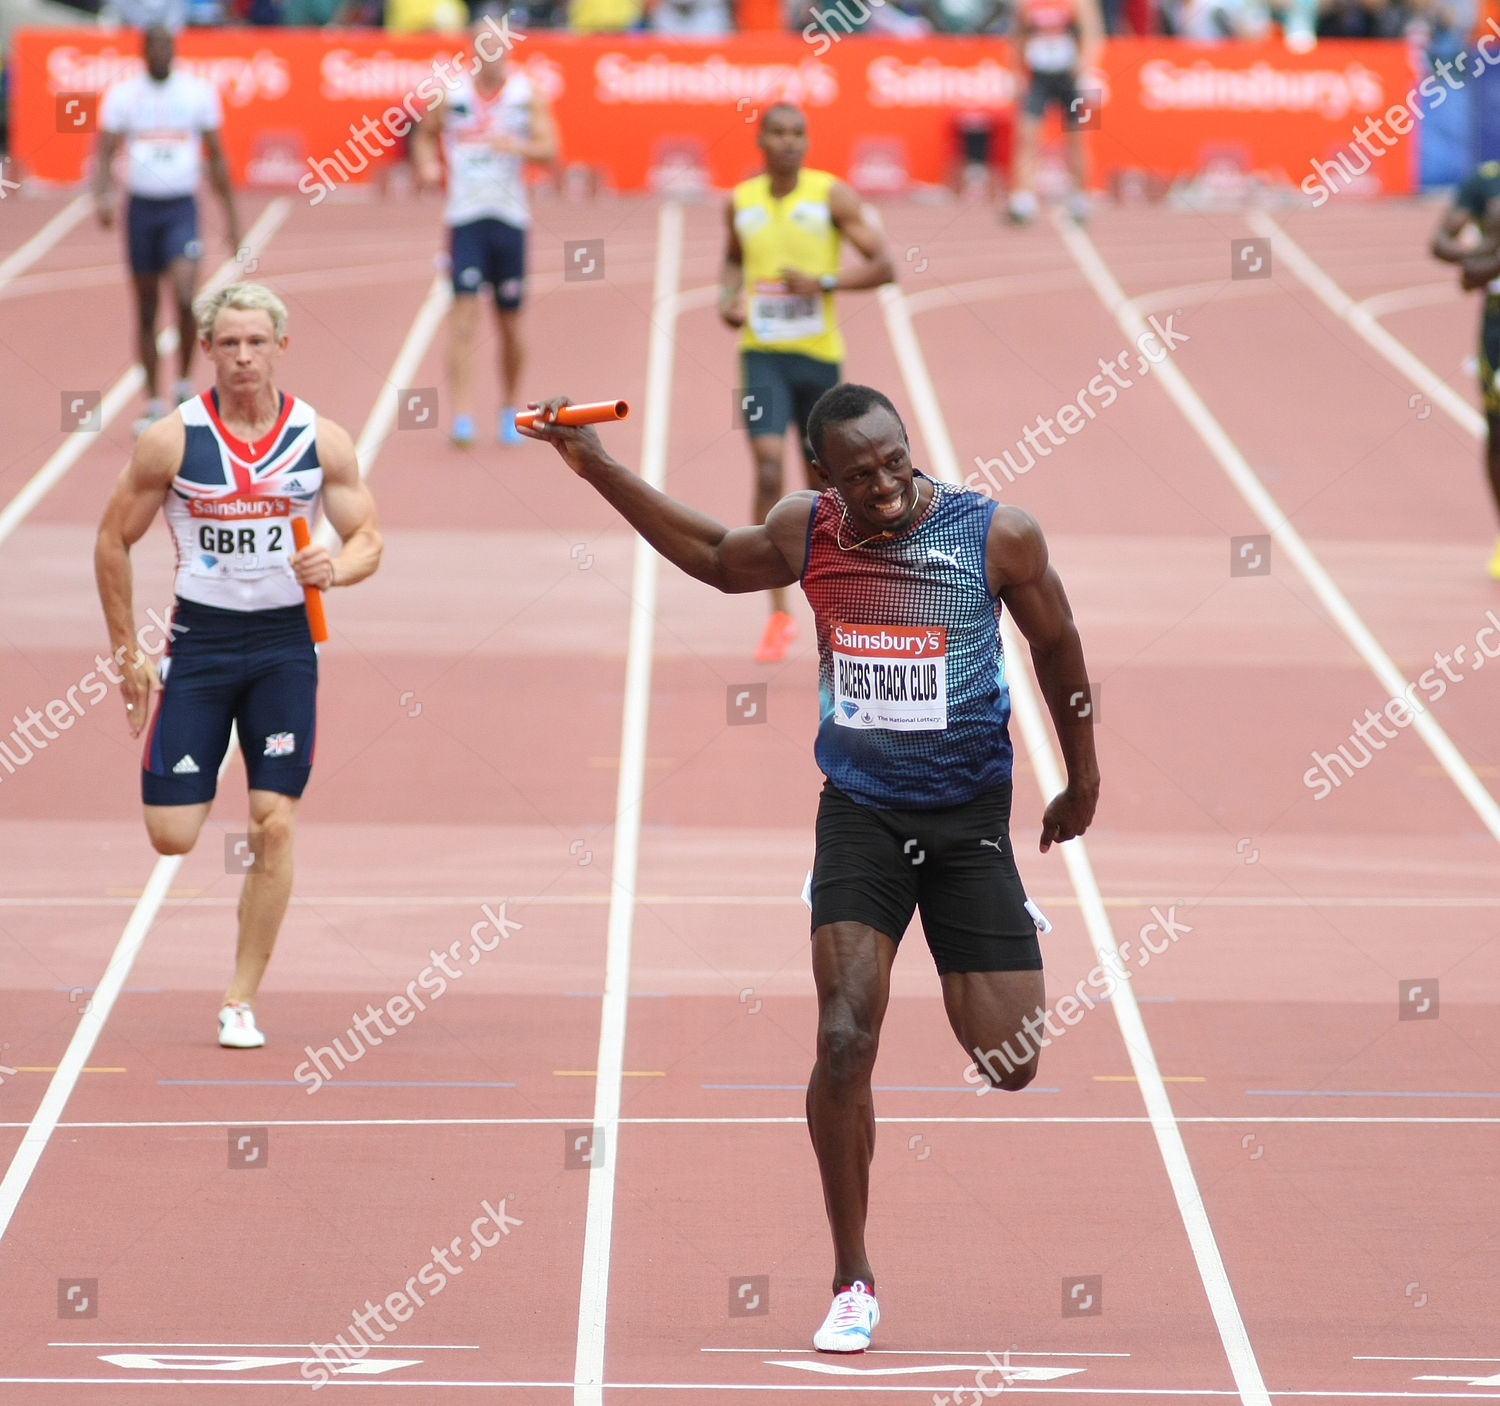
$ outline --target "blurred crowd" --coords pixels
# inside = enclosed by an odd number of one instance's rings
[[[1475,28],[1479,0],[1100,0],[1108,33],[1168,35],[1202,42],[1264,37],[1279,31],[1321,38],[1404,38],[1429,48],[1456,48]],[[66,0],[76,8],[98,14],[102,20],[132,27],[159,20],[174,28],[221,24],[384,27],[394,32],[460,29],[471,16],[466,0]],[[580,32],[644,32],[706,38],[735,32],[741,9],[755,0],[515,0],[508,8],[512,25],[520,29],[570,29]],[[822,13],[837,8],[852,29],[905,37],[933,34],[1004,34],[1019,0],[766,0],[756,8],[761,29],[766,6],[779,7],[786,29],[800,33]]]

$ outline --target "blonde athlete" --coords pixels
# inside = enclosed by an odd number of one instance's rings
[[[353,444],[345,430],[275,386],[277,364],[287,345],[285,305],[267,287],[237,283],[199,300],[196,310],[202,350],[215,369],[215,385],[144,431],[106,506],[95,547],[96,578],[113,650],[122,663],[124,703],[132,737],[147,729],[141,783],[147,832],[157,852],[184,855],[194,847],[215,797],[218,770],[235,725],[248,776],[250,821],[239,910],[236,966],[219,1015],[219,1044],[250,1049],[266,1043],[251,1011],[291,894],[294,820],[314,755],[317,661],[305,612],[303,587],[351,586],[376,570],[382,548],[374,502],[358,471]],[[159,670],[136,648],[130,551],[160,511],[164,513],[177,553],[172,642]],[[320,505],[343,542],[336,557],[320,544],[294,550],[291,522],[315,517]]]
[[[739,410],[749,435],[755,467],[754,520],[760,524],[783,495],[783,456],[787,423],[794,420],[809,485],[814,480],[806,431],[808,417],[819,396],[840,381],[845,346],[834,317],[834,292],[872,288],[895,280],[895,270],[880,229],[865,219],[853,189],[827,172],[802,168],[808,142],[805,115],[791,104],[775,104],[762,114],[758,139],[766,171],[736,186],[726,206],[727,235],[718,305],[720,316],[730,327],[740,329]],[[782,588],[769,591],[771,614],[754,657],[763,663],[782,659],[796,631]],[[841,245],[845,238],[863,255],[863,265],[840,270]]]

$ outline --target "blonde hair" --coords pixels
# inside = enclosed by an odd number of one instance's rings
[[[274,338],[279,342],[286,330],[287,310],[281,299],[267,287],[259,283],[242,282],[227,285],[213,293],[204,295],[193,305],[201,340],[211,341],[217,316],[225,309],[240,311],[265,311],[271,318]]]

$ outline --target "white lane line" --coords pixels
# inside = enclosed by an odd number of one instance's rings
[[[1279,908],[1309,909],[1332,908],[1492,909],[1500,906],[1500,896],[1413,897],[1288,895],[1284,896],[1213,895],[1178,899],[1178,907]],[[497,901],[494,893],[472,896],[428,895],[398,896],[326,895],[292,899],[295,906],[423,908],[427,907],[473,907]],[[655,906],[732,907],[763,906],[806,907],[799,895],[659,895],[637,894],[636,902],[639,907]],[[121,907],[133,905],[138,895],[110,897],[0,897],[0,909]],[[611,900],[608,894],[560,895],[512,896],[505,901],[513,908],[528,906],[603,906]],[[175,894],[166,899],[165,907],[237,907],[236,897]],[[1144,908],[1159,900],[1142,896],[1105,896],[1105,907]],[[1032,895],[1041,908],[1078,906],[1080,901],[1075,895]]]
[[[62,443],[0,513],[0,544],[5,541],[51,489],[56,486],[144,384],[144,370],[136,363],[114,383],[101,400],[98,430],[69,432]],[[241,248],[259,252],[291,211],[291,201],[285,196],[272,201],[246,234]],[[236,257],[221,264],[199,291],[200,296],[234,280],[243,267]],[[177,349],[179,337],[175,323],[158,334],[157,343],[159,355],[165,359]]]
[[[404,340],[355,444],[355,450],[362,477],[367,477],[369,470],[398,416],[400,393],[409,387],[431,342],[451,303],[451,285],[444,275],[435,275]],[[340,539],[331,524],[324,518],[315,535],[315,541],[334,552]]]
[[[959,1349],[953,1350],[877,1349],[869,1348],[860,1355],[865,1359],[883,1356],[964,1356],[985,1357],[988,1350]],[[1007,1349],[1010,1357],[1034,1356],[1032,1357],[1103,1359],[1128,1359],[1132,1354],[1125,1352],[1089,1352],[1025,1350]],[[746,1347],[700,1347],[699,1351],[705,1353],[746,1353],[760,1355],[809,1357],[809,1349],[805,1347],[787,1349]]]
[[[1077,276],[1066,269],[1054,272],[1041,272],[988,277],[919,291],[907,295],[908,306],[913,313],[957,305],[966,305],[980,300],[997,299],[1013,296],[1074,289],[1078,287]]]
[[[1398,371],[1473,435],[1481,438],[1487,429],[1483,415],[1377,321],[1367,306],[1355,303],[1267,213],[1253,210],[1247,220],[1257,234],[1273,240],[1273,259],[1290,270],[1328,309],[1345,322]]]
[[[1177,1123],[1232,1126],[1271,1124],[1338,1125],[1487,1125],[1500,1123],[1498,1116],[1261,1115],[1251,1113],[1235,1115],[1178,1115]],[[284,1119],[259,1119],[256,1126],[332,1128],[379,1127],[429,1127],[576,1126],[580,1119],[575,1115],[551,1117],[460,1117]],[[1150,1117],[1137,1115],[879,1115],[875,1122],[895,1125],[928,1124],[1003,1125],[1148,1125]],[[678,1116],[620,1117],[621,1126],[805,1126],[805,1114],[778,1116]],[[64,1121],[57,1124],[60,1129],[101,1130],[128,1130],[204,1128],[222,1132],[227,1120]],[[0,1130],[28,1126],[20,1122],[0,1122]]]
[[[170,884],[182,862],[183,855],[159,858],[89,1003],[79,1018],[79,1024],[0,1184],[0,1241],[3,1237],[40,1158],[58,1124],[63,1109],[84,1068]]]
[[[307,1342],[284,1343],[174,1342],[70,1342],[49,1342],[47,1346],[57,1348],[194,1348],[267,1349],[308,1348]],[[427,1344],[406,1343],[398,1344],[372,1344],[366,1344],[366,1351],[453,1350],[480,1350],[479,1345]]]
[[[1270,1400],[1241,1316],[1132,986],[1122,981],[1111,1003],[1122,1035],[1239,1394],[1246,1406],[1270,1406]],[[923,355],[899,289],[887,284],[878,291],[892,342],[928,450],[939,477],[951,484],[962,483],[959,465]],[[1023,652],[1007,618],[1004,622],[1006,667],[1013,712],[1045,803],[1064,788],[1064,779]],[[1059,846],[1099,960],[1106,970],[1122,970],[1123,963],[1082,838]]]
[[[1390,314],[1440,303],[1465,301],[1470,297],[1453,282],[1419,285],[1375,295],[1360,301],[1357,306],[1362,309],[1374,320]],[[1284,233],[1277,238],[1285,238]]]
[[[132,966],[182,864],[184,855],[159,857],[104,972],[16,1152],[0,1185],[0,1241],[4,1237],[22,1196],[84,1068]],[[386,391],[408,364],[419,360],[427,343],[418,344],[416,334],[420,326],[429,341],[437,325],[427,314],[434,297],[430,292],[388,375]],[[359,440],[365,451],[358,456],[361,476],[367,478],[384,434],[382,405],[389,399],[394,414],[394,399],[383,390]],[[279,197],[251,230],[247,243],[258,249],[265,236],[256,232],[278,204],[284,208],[266,228],[271,230],[284,219],[291,202]],[[218,773],[221,779],[238,746],[233,736]]]
[[[1156,378],[1197,433],[1231,481],[1391,698],[1404,698],[1412,688],[1214,416],[1175,363],[1166,358],[1155,367]],[[1500,808],[1430,711],[1412,709],[1412,726],[1492,836],[1500,842]],[[1114,278],[1088,237],[1072,223],[1059,221],[1058,233],[1102,302],[1131,340],[1153,333]],[[1460,410],[1477,415],[1400,344],[1371,322],[1368,337],[1372,345],[1391,344],[1393,364],[1396,351],[1413,366],[1408,373],[1457,418]],[[1276,230],[1275,256],[1296,270],[1299,257],[1306,266],[1298,275],[1328,285],[1323,292],[1309,283],[1326,303],[1335,296],[1348,306],[1351,325],[1357,325],[1352,304],[1266,216],[1251,217],[1256,230]]]
[[[93,200],[87,195],[81,193],[60,210],[36,233],[0,262],[0,289],[5,287],[33,263],[42,257],[81,221],[88,215]]]
[[[860,1381],[845,1383],[769,1383],[613,1381],[605,1384],[610,1391],[693,1392],[706,1399],[714,1394],[738,1392],[846,1392],[932,1394],[933,1385],[898,1385]],[[140,1375],[120,1377],[0,1377],[0,1384],[177,1385],[196,1387],[307,1387],[306,1378],[217,1380],[200,1375],[192,1377],[152,1377]],[[1047,1386],[1016,1384],[1006,1385],[1005,1391],[1035,1395],[1110,1396],[1121,1398],[1233,1398],[1235,1390],[1220,1388]],[[1388,1391],[1276,1390],[1277,1399],[1444,1401],[1449,1400],[1497,1400],[1496,1391]],[[362,1391],[378,1388],[522,1390],[567,1389],[571,1382],[540,1380],[433,1380],[362,1378],[357,1384]],[[968,1381],[950,1389],[955,1392],[977,1390]],[[354,1386],[335,1377],[331,1385]]]
[[[603,1165],[590,1168],[579,1304],[573,1395],[575,1406],[602,1406],[607,1307],[632,937],[634,920],[658,574],[658,556],[644,538],[636,536],[617,795],[606,956],[593,1125],[603,1136]],[[660,211],[645,394],[641,478],[658,489],[664,481],[669,427],[679,281],[683,249],[684,215],[682,206],[669,200]]]

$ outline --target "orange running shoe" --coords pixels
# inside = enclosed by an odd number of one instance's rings
[[[793,618],[787,612],[775,611],[769,618],[754,656],[756,662],[778,662],[784,658],[790,644],[796,637],[797,627]]]

